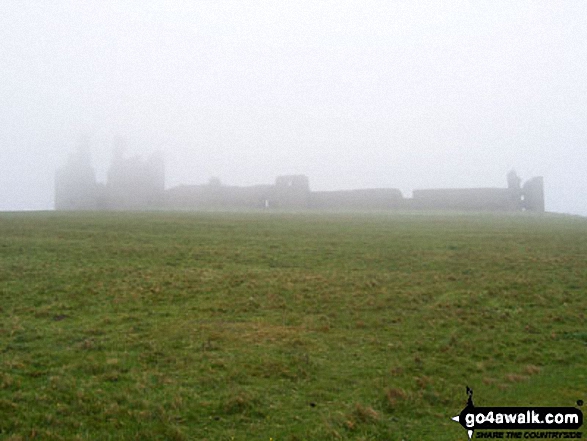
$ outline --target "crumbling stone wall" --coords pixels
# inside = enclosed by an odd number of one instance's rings
[[[401,208],[404,200],[400,190],[396,189],[359,189],[361,190],[334,191],[312,192],[310,199],[310,207],[314,209],[343,210],[385,210]]]
[[[508,190],[511,201],[512,209],[519,211],[523,209],[522,200],[521,178],[517,174],[513,169],[507,175]]]
[[[474,189],[436,189],[414,190],[412,203],[410,208],[430,210],[466,210],[477,211],[513,211],[517,209],[517,202],[511,196],[509,189],[493,188],[478,188]]]
[[[522,188],[523,202],[523,209],[536,212],[545,212],[544,193],[544,188],[543,177],[539,176],[540,177],[535,177],[525,182]]]
[[[163,157],[157,153],[145,161],[138,157],[124,158],[121,147],[115,150],[106,185],[97,184],[87,145],[82,145],[75,154],[71,155],[66,165],[57,171],[55,181],[55,209],[61,210],[106,209],[132,210],[153,209],[191,209],[216,210],[276,208],[289,209],[391,210],[396,209],[504,211],[544,211],[544,186],[542,177],[534,177],[521,186],[521,180],[513,170],[507,174],[507,188],[439,189],[414,190],[412,199],[405,199],[398,189],[370,189],[311,192],[308,177],[304,175],[289,175],[277,177],[274,185],[262,185],[243,187],[222,185],[218,178],[211,179],[208,185],[179,186],[165,191],[165,177]]]
[[[303,175],[289,175],[277,177],[275,183],[271,196],[267,201],[268,208],[301,209],[308,208],[309,204],[310,192],[309,180],[307,176]]]
[[[273,186],[267,185],[263,185],[247,187],[243,187],[219,185],[185,185],[169,189],[166,193],[166,208],[173,209],[188,210],[220,210],[243,209],[258,209],[265,208],[267,204],[271,199],[273,191]]]
[[[67,163],[61,168],[57,170],[55,177],[55,210],[93,210],[98,208],[99,187],[96,181],[95,171],[91,164],[91,159],[88,146],[84,143],[79,146],[77,151],[69,156]]]
[[[114,157],[108,173],[108,179],[106,185],[106,204],[108,209],[136,210],[162,207],[164,200],[164,184],[165,178],[163,157],[159,154],[155,154],[146,160],[136,157],[124,158],[119,151]]]
[[[154,154],[146,161],[136,157],[127,159],[122,156],[122,149],[116,149],[112,163],[108,173],[108,179],[106,185],[97,183],[94,169],[91,164],[89,149],[87,142],[83,142],[75,153],[70,156],[67,163],[55,173],[55,210],[82,210],[115,209],[131,210],[160,208],[164,207],[165,189],[165,183],[164,162],[161,154]]]
[[[413,191],[413,199],[406,204],[411,208],[422,209],[493,211],[520,211],[525,210],[537,212],[544,212],[544,200],[543,181],[542,177],[536,177],[529,180],[522,187],[521,180],[513,169],[507,175],[507,188],[439,189],[417,190]]]

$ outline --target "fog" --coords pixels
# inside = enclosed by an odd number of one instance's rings
[[[547,211],[587,215],[587,4],[583,1],[470,0],[466,1],[309,1],[230,0],[124,1],[102,0],[98,2],[1,0],[0,11],[0,210],[42,210],[54,208],[54,175],[83,137],[88,140],[99,182],[105,181],[115,139],[125,139],[128,154],[147,156],[159,150],[165,159],[166,186],[206,182],[215,175],[229,185],[270,184],[280,174],[306,174],[313,190],[396,187],[408,198],[414,189],[456,187],[506,187],[506,173],[513,168],[524,179],[544,175]]]

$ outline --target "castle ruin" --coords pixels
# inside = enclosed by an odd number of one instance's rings
[[[124,158],[122,148],[115,149],[113,160],[107,175],[107,182],[103,184],[97,182],[95,171],[91,164],[89,149],[83,144],[77,152],[71,155],[65,165],[56,172],[55,181],[55,210],[140,210],[159,209],[165,205],[165,183],[164,162],[161,154],[157,153],[145,160],[139,157]]]
[[[469,211],[518,211],[545,212],[543,177],[535,177],[523,183],[514,171],[507,173],[507,188],[435,189],[413,190],[413,198],[404,198],[399,189],[384,188],[337,191],[311,191],[308,177],[304,175],[279,176],[273,184],[246,186],[224,186],[218,178],[212,178],[207,184],[193,185],[181,185],[165,190],[165,174],[163,157],[156,153],[146,160],[137,157],[125,158],[121,148],[116,148],[105,185],[97,183],[95,172],[92,167],[88,148],[84,145],[56,172],[55,185],[55,210],[234,210],[245,209],[324,210],[446,210]]]

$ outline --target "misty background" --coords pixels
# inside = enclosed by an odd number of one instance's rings
[[[476,187],[506,187],[506,173],[513,168],[525,180],[537,175],[545,176],[546,210],[587,215],[587,3],[582,0],[555,1],[497,0],[430,1],[258,0],[142,1],[2,0],[0,4],[0,210],[44,210],[54,208],[54,175],[85,136],[89,143],[99,182],[105,181],[115,139],[125,139],[128,156],[163,152],[166,164],[166,186],[205,183],[214,175],[229,185],[271,184],[280,174],[307,174],[312,190],[398,187],[406,198],[417,188]]]

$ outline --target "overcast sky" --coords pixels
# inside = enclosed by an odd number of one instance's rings
[[[129,155],[147,155],[159,149],[166,159],[166,186],[202,183],[217,175],[227,185],[271,184],[279,174],[307,174],[313,190],[386,187],[399,188],[407,198],[417,188],[474,187],[506,187],[505,175],[513,167],[524,180],[536,175],[545,176],[546,210],[587,215],[587,3],[583,0],[538,1],[514,0],[385,1],[305,0],[98,0],[1,0],[0,5],[0,210],[53,209],[54,175],[83,136],[88,137],[99,181],[105,180],[115,138],[125,138]]]

